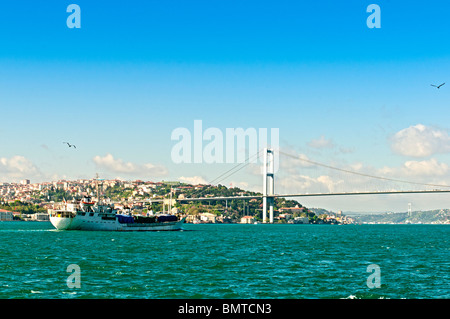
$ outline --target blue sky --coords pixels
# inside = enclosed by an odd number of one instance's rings
[[[15,181],[29,177],[33,182],[63,178],[92,178],[97,171],[104,177],[129,179],[210,181],[233,166],[225,164],[174,164],[170,155],[175,142],[170,139],[171,132],[180,126],[193,130],[194,119],[202,120],[204,128],[280,128],[280,148],[317,161],[346,168],[353,167],[369,173],[384,173],[405,179],[450,184],[448,124],[450,87],[432,88],[431,83],[449,82],[450,60],[448,12],[450,8],[448,1],[385,1],[129,1],[125,3],[112,1],[16,1],[2,5],[0,13],[0,108],[2,119],[0,127],[0,182]],[[305,170],[289,171],[280,166],[278,191],[305,190]],[[249,168],[223,182],[253,189],[259,189],[261,177]],[[68,29],[66,7],[73,2],[81,7],[81,29]],[[381,29],[368,29],[366,7],[373,2],[381,7]],[[309,203],[333,209],[360,209],[364,202],[352,205],[334,200]],[[407,207],[403,198],[379,208],[383,209]],[[427,208],[431,202],[449,206],[445,198],[434,199],[418,203]],[[77,144],[77,151],[64,147],[63,140]],[[156,167],[147,171],[144,166],[150,163]],[[318,189],[325,183],[315,179]]]

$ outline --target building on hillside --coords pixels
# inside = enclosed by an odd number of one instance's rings
[[[200,214],[199,215],[200,221],[206,223],[216,223],[216,215],[211,213],[202,213]]]
[[[255,220],[253,216],[243,216],[240,221],[240,223],[245,224],[254,224],[255,222]]]
[[[0,221],[12,221],[13,219],[13,212],[2,209],[0,209]]]
[[[49,214],[47,213],[36,213],[31,215],[31,220],[34,221],[49,221]]]
[[[291,219],[292,218],[292,214],[286,213],[281,213],[283,214],[279,214],[279,219],[285,219],[287,221]]]
[[[295,217],[292,221],[292,223],[297,224],[309,224],[309,218],[307,217]]]
[[[279,213],[284,214],[282,213],[290,214],[306,212],[307,210],[306,208],[302,207],[298,207],[298,205],[295,206],[297,207],[283,207],[278,209]]]

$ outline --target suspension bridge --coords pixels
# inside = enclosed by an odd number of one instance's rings
[[[267,214],[269,214],[269,222],[273,223],[274,198],[312,197],[347,196],[370,195],[413,194],[427,194],[450,193],[450,185],[438,183],[426,183],[370,174],[354,170],[341,168],[313,161],[305,157],[291,154],[269,148],[265,148],[252,156],[248,157],[244,163],[240,163],[208,183],[210,185],[218,184],[236,173],[252,163],[256,163],[256,159],[263,155],[262,175],[263,179],[261,195],[243,196],[225,196],[213,197],[201,196],[202,190],[192,194],[190,198],[177,199],[178,202],[203,201],[240,200],[263,199],[263,204],[262,211],[263,223],[267,223]],[[317,192],[281,193],[275,193],[275,155],[277,151],[279,154],[296,161],[300,167],[307,169],[313,167],[317,167],[349,176],[357,176],[359,183],[358,189],[351,191],[336,191],[337,186],[345,184],[346,178],[336,178],[337,182],[332,183],[328,185],[328,192],[323,191]],[[370,183],[365,182],[369,179],[389,183],[390,190],[383,189],[373,190],[361,190],[361,183],[366,187],[370,187]],[[302,178],[307,181],[316,180],[316,181],[325,175],[321,175],[315,179],[313,177],[302,175]],[[400,189],[397,184],[409,185],[411,188],[407,189]],[[156,199],[149,202],[164,202],[168,199]],[[414,186],[417,189],[410,189]]]

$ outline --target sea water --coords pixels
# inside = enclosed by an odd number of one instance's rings
[[[57,231],[49,222],[0,222],[0,298],[231,298],[450,298],[450,225],[298,225],[186,224],[185,231],[165,232],[129,232]],[[378,286],[370,285],[373,265],[378,267]],[[71,271],[75,268],[80,271],[76,274]]]

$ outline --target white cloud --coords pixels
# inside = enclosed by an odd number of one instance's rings
[[[450,137],[447,131],[426,126],[418,123],[417,125],[406,128],[396,133],[391,139],[391,147],[392,151],[400,155],[416,157],[425,157],[440,153],[446,153],[450,152]]]
[[[429,179],[437,177],[442,178],[449,175],[450,171],[448,164],[439,162],[433,158],[429,160],[417,161],[407,161],[400,167],[385,167],[379,170],[379,173],[385,176],[389,176],[399,178],[406,178],[419,177]]]
[[[115,159],[112,154],[107,154],[102,157],[97,155],[93,159],[94,163],[100,168],[103,168],[111,172],[116,173],[122,174],[133,175],[143,177],[155,177],[164,176],[168,174],[167,168],[161,165],[155,165],[150,163],[142,164],[138,164],[130,162],[125,162],[120,159]]]
[[[344,181],[325,175],[321,175],[317,177],[313,177],[305,175],[299,174],[291,175],[287,177],[283,177],[277,178],[276,184],[276,188],[278,189],[277,193],[311,194],[314,193],[328,193],[337,191],[337,186],[341,185]]]
[[[208,184],[208,183],[204,178],[200,176],[197,176],[187,177],[182,176],[178,179],[182,182],[194,185],[204,184]]]
[[[433,158],[429,160],[419,161],[409,161],[405,162],[404,167],[410,175],[433,176],[441,176],[449,173],[449,166],[445,163],[440,163],[435,159]]]
[[[35,178],[41,175],[39,170],[31,161],[26,158],[22,156],[17,155],[10,158],[0,158],[0,173],[3,178],[7,177],[8,181],[17,181],[24,178],[31,179]]]
[[[252,190],[250,189],[249,188],[249,183],[244,181],[231,181],[228,186],[231,187],[237,187],[246,190]],[[261,191],[259,188],[258,191]]]

